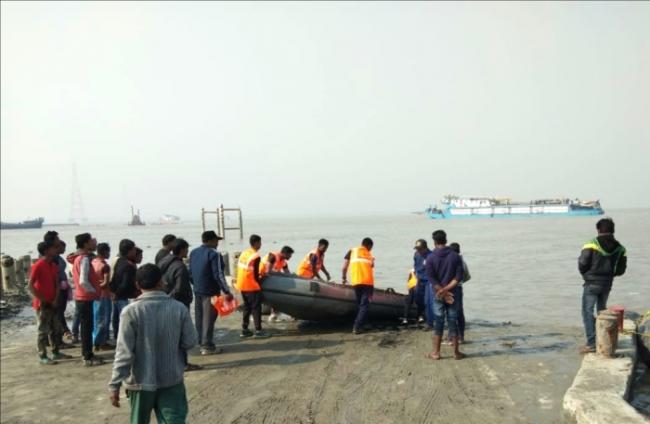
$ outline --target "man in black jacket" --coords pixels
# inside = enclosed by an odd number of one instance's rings
[[[123,308],[127,306],[130,299],[136,298],[139,292],[135,283],[137,253],[137,249],[134,242],[128,239],[122,239],[119,245],[119,255],[113,267],[112,275],[110,280],[109,287],[114,295],[113,302],[112,321],[115,340],[117,340],[119,325],[120,314]]]
[[[582,314],[587,340],[587,344],[581,349],[581,353],[594,352],[596,343],[594,310],[596,306],[597,312],[606,309],[606,304],[612,285],[614,277],[623,275],[626,271],[627,263],[626,249],[614,238],[614,221],[610,218],[605,218],[598,221],[596,225],[598,236],[584,245],[578,263],[579,270],[584,280],[582,303]]]
[[[158,252],[155,257],[155,265],[160,266],[161,259],[168,257],[172,252],[174,246],[177,239],[175,235],[171,234],[166,234],[162,239],[162,248]]]
[[[189,244],[183,239],[175,239],[175,243],[171,254],[161,259],[159,266],[163,275],[164,290],[173,298],[179,301],[189,308],[193,299],[193,295],[189,272],[183,261],[188,256]]]
[[[189,245],[183,238],[177,238],[173,243],[171,253],[163,257],[159,262],[159,266],[163,275],[163,289],[170,297],[184,304],[189,309],[193,299],[193,295],[189,271],[183,260],[188,257]],[[202,368],[200,365],[188,363],[187,352],[184,352],[186,366],[185,367],[186,371],[198,370]]]

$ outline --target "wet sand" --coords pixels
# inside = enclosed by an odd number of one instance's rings
[[[451,347],[442,348],[444,359],[434,362],[423,357],[431,348],[431,334],[415,328],[405,329],[394,326],[379,326],[360,336],[353,335],[348,327],[299,322],[279,323],[265,326],[275,337],[263,340],[240,340],[238,334],[239,312],[217,322],[217,339],[224,353],[202,358],[195,349],[190,361],[203,365],[205,370],[186,373],[186,381],[190,410],[188,423],[394,423],[398,422],[435,423],[551,423],[562,422],[562,398],[579,368],[580,358],[576,351],[581,335],[579,328],[538,327],[471,321],[464,350],[469,357],[460,361],[451,360]],[[40,366],[37,361],[33,320],[28,312],[2,322],[1,403],[2,423],[126,422],[129,412],[128,402],[124,398],[120,409],[113,408],[108,401],[107,383],[111,372],[111,364],[86,369],[81,362],[79,348],[64,351],[76,357],[53,366]],[[110,360],[113,352],[100,355]]]

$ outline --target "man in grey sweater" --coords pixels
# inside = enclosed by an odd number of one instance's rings
[[[169,297],[162,289],[162,277],[160,269],[152,264],[146,264],[137,271],[136,282],[142,294],[122,310],[112,376],[109,386],[111,403],[116,407],[120,407],[120,386],[124,383],[131,408],[131,423],[149,423],[152,410],[156,415],[157,421],[168,423],[185,423],[188,411],[188,406],[183,377],[185,362],[184,352],[197,344],[197,334],[192,324],[188,310],[183,304]]]

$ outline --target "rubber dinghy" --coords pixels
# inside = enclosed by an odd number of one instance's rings
[[[263,300],[276,310],[298,319],[314,321],[332,321],[349,319],[355,316],[357,312],[356,296],[352,286],[337,283],[306,279],[293,274],[271,273],[262,281]],[[375,289],[369,308],[368,319],[389,320],[401,318],[404,313],[405,295],[397,293],[391,289]],[[413,306],[409,315],[414,318],[417,312]]]

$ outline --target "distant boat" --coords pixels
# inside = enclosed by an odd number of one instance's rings
[[[174,215],[168,214],[164,214],[160,217],[159,222],[161,225],[172,224],[176,224],[180,223],[180,217]]]
[[[139,209],[135,215],[133,206],[131,206],[131,215],[132,213],[131,221],[127,224],[130,226],[144,226],[145,222],[141,220],[140,213]]]
[[[428,217],[432,219],[483,217],[496,218],[500,217],[533,216],[591,216],[605,214],[598,200],[592,201],[582,201],[578,199],[559,198],[553,199],[537,199],[526,202],[513,201],[507,198],[464,196],[447,195],[441,201],[442,207],[430,207],[425,211]]]
[[[18,223],[12,223],[0,222],[0,229],[4,230],[9,229],[38,229],[42,228],[44,220],[43,216],[33,220],[28,220]]]

